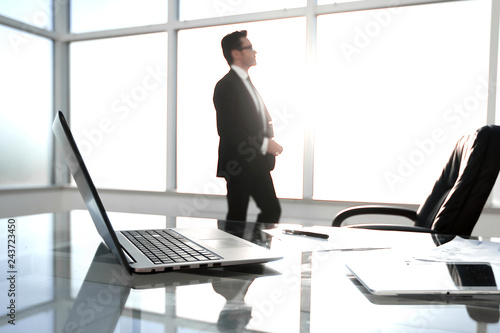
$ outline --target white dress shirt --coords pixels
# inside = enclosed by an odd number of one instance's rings
[[[267,121],[266,116],[264,110],[264,104],[259,94],[255,91],[250,82],[248,73],[243,69],[235,65],[231,65],[231,67],[238,75],[242,80],[245,86],[249,92],[253,99],[255,104],[258,111],[261,116],[263,124],[263,128],[266,129],[267,127]],[[266,155],[269,141],[268,137],[264,137],[262,146],[260,150],[263,155]]]

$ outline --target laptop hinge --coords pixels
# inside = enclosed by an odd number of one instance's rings
[[[133,259],[133,258],[123,246],[122,248],[123,252],[128,261],[129,264],[136,263],[137,263],[137,261]]]

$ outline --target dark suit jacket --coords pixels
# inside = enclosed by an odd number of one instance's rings
[[[214,92],[213,100],[217,116],[217,128],[220,139],[219,144],[219,157],[217,171],[217,177],[240,176],[246,176],[250,177],[260,170],[270,171],[275,167],[275,156],[269,154],[263,155],[260,151],[264,137],[273,138],[273,130],[270,117],[266,109],[267,127],[263,127],[262,117],[259,113],[251,96],[241,79],[235,71],[231,70],[217,83]]]

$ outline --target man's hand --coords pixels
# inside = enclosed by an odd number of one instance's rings
[[[272,139],[270,139],[268,145],[267,152],[270,154],[277,156],[283,152],[283,147],[277,143]]]

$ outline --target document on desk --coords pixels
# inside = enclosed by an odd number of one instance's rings
[[[309,251],[322,250],[328,247],[330,237],[326,238],[314,237],[306,236],[304,235],[294,234],[290,231],[306,231],[306,228],[298,228],[293,226],[289,228],[285,227],[276,228],[263,230],[268,234],[280,240],[286,244],[289,244],[302,251]]]
[[[451,262],[488,262],[495,265],[500,266],[500,243],[491,241],[487,241],[467,239],[457,236],[452,240],[442,245],[436,247],[427,251],[421,252],[415,256],[414,260]]]
[[[409,241],[406,237],[392,238],[392,242],[387,242],[387,239],[383,237],[391,234],[389,233],[382,234],[382,237],[373,237],[373,231],[363,230],[355,230],[347,228],[339,228],[318,226],[306,227],[286,225],[263,231],[283,242],[303,251],[362,251],[388,249],[403,244],[407,246]]]

